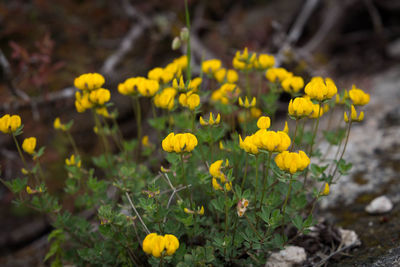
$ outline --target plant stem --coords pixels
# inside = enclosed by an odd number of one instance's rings
[[[350,133],[351,128],[352,120],[350,120],[348,126],[346,138],[345,142],[344,147],[341,154],[339,159],[336,163],[336,166],[332,175],[332,181],[338,169],[339,162],[341,161],[345,152],[347,145]]]
[[[247,96],[249,100],[250,101],[251,101],[250,97],[251,97],[250,85],[249,78],[249,71],[250,70],[246,69],[245,74],[246,84],[246,88]]]
[[[261,199],[259,210],[261,210],[261,206],[262,207],[265,194],[266,188],[267,179],[270,165],[271,160],[272,156],[272,152],[269,152],[268,158],[267,161],[267,165],[265,170],[265,174],[263,178],[264,179],[263,184],[262,198]]]
[[[136,96],[134,98],[134,108],[136,117],[137,135],[138,144],[137,157],[137,162],[141,161],[140,160],[141,153],[142,147],[141,138],[142,140],[141,115],[141,110],[139,98],[140,97]]]
[[[79,156],[79,153],[75,142],[70,132],[69,131],[68,129],[66,132],[67,137],[69,140],[73,148],[74,152],[76,156]]]
[[[125,192],[125,194],[131,206],[135,213],[142,225],[145,230],[146,233],[149,234],[150,234],[150,232],[147,227],[143,220],[142,219],[140,215],[136,209],[136,208],[133,203],[128,193],[129,192]]]
[[[299,119],[296,119],[296,121],[294,135],[292,138],[292,144],[289,151],[293,151],[295,146],[295,140],[297,133],[298,127],[298,123]]]
[[[282,209],[282,232],[284,232],[285,216],[285,212],[286,206],[288,202],[290,195],[292,187],[292,183],[293,179],[292,180],[292,175],[290,175],[290,179],[289,184],[288,192],[285,199]]]
[[[314,140],[316,136],[319,124],[321,108],[322,102],[319,102],[318,115],[315,127],[314,128],[314,129],[311,142],[310,147],[308,154],[308,155],[311,159],[312,155],[314,142]],[[304,178],[303,185],[303,189],[306,185],[307,179],[309,171],[308,171],[309,169],[307,167],[306,172]]]
[[[225,188],[224,187],[225,203],[225,229],[224,238],[225,240],[227,235],[228,229],[228,198],[227,193]],[[226,258],[226,247],[225,245],[224,251],[224,255]]]
[[[263,238],[258,232],[247,216],[245,213],[244,216],[252,229],[260,239],[262,242]]]
[[[188,187],[187,176],[186,178],[185,171],[183,158],[183,154],[181,153],[180,155],[182,171],[182,177],[184,185],[185,186],[186,186],[188,190],[187,193],[187,197],[189,198],[190,204],[191,209],[193,210],[193,208],[192,193],[191,188]]]
[[[244,175],[241,185],[241,191],[243,191],[243,186],[244,188],[245,181],[247,177],[248,161],[248,154],[246,151],[245,154],[246,152],[245,163]]]
[[[189,13],[187,0],[185,0],[185,12],[186,22],[186,26],[188,30],[189,34],[188,34],[186,54],[187,58],[187,62],[186,77],[187,80],[191,80],[191,50],[190,33],[191,29],[190,22],[190,13]]]
[[[256,165],[255,163],[256,167],[255,165],[256,169],[256,173],[255,188],[254,198],[253,203],[254,201],[254,207],[258,206],[256,204],[257,197],[258,181],[258,155],[256,155]]]

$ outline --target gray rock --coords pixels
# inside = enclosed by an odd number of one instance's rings
[[[392,201],[391,203],[390,199],[385,196],[380,196],[371,201],[369,205],[365,208],[366,211],[371,214],[379,214],[388,212],[392,210],[393,206]]]
[[[341,241],[344,246],[357,246],[361,245],[361,241],[360,241],[356,232],[352,230],[347,230],[342,228],[338,228],[339,233],[341,237]]]
[[[304,262],[306,260],[307,256],[304,248],[295,246],[288,246],[281,250],[282,251],[272,253],[268,259],[267,263],[266,263],[265,267],[290,267],[295,265],[296,264],[300,264]]]

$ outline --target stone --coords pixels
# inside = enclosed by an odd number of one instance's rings
[[[385,196],[380,196],[371,201],[369,205],[365,208],[366,212],[370,213],[371,214],[380,214],[388,212],[392,210],[393,206],[392,201],[391,203],[390,199]]]
[[[341,241],[344,246],[357,246],[361,245],[361,242],[356,232],[352,230],[342,229],[344,228],[338,228],[339,233],[341,237]]]
[[[296,246],[286,246],[282,251],[272,253],[268,259],[266,265],[265,263],[265,267],[291,267],[297,264],[302,264],[307,258],[307,256],[304,248]]]

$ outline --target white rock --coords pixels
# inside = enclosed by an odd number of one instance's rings
[[[268,259],[266,264],[265,267],[290,267],[294,265],[295,264],[300,264],[304,262],[306,260],[307,256],[305,251],[304,248],[295,246],[288,246],[281,250],[282,251],[272,253]]]
[[[344,246],[357,246],[361,245],[361,241],[359,240],[358,236],[355,231],[351,230],[344,229],[342,228],[338,228],[339,233],[341,237],[341,241]]]
[[[368,213],[373,214],[379,214],[388,212],[392,210],[393,206],[392,202],[385,196],[380,196],[371,201],[371,202],[365,209]]]

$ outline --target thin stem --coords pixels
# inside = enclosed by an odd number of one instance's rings
[[[336,163],[336,166],[332,175],[332,181],[338,169],[339,163],[342,159],[346,149],[350,133],[352,121],[351,119],[348,125],[347,133],[345,142],[344,147],[341,154],[339,159]]]
[[[282,233],[284,230],[285,216],[285,212],[286,206],[288,202],[291,192],[292,187],[292,183],[293,179],[292,180],[292,175],[290,175],[290,179],[289,184],[288,192],[285,199],[282,209]]]
[[[244,188],[245,181],[247,177],[248,161],[248,154],[249,153],[245,152],[246,153],[245,164],[244,175],[241,185],[241,191],[243,191],[243,186]]]
[[[271,160],[272,156],[272,152],[269,152],[268,158],[267,161],[267,165],[265,170],[265,174],[263,178],[264,179],[263,184],[262,198],[261,199],[259,210],[261,210],[261,206],[262,207],[265,194],[266,188],[267,179],[270,165]]]
[[[298,123],[299,119],[296,119],[296,121],[294,135],[292,138],[292,144],[290,148],[290,151],[293,151],[295,146],[295,140],[297,133],[298,127]]]
[[[161,258],[159,263],[159,267],[163,267],[164,263],[164,253],[165,252],[161,253]]]
[[[184,185],[184,186],[188,187],[188,188],[187,195],[188,199],[189,197],[191,209],[193,210],[193,209],[192,192],[190,187],[189,189],[188,185],[187,178],[185,174],[185,171],[183,158],[183,154],[181,153],[180,155],[182,171],[182,178]]]
[[[125,194],[130,204],[136,215],[141,223],[147,234],[150,234],[150,232],[141,217],[133,203],[128,193],[129,192],[125,192]]]
[[[263,240],[263,238],[258,232],[255,227],[251,222],[245,213],[244,216],[252,229],[256,234],[259,238],[261,240]]]
[[[68,129],[66,132],[65,130],[68,139],[69,139],[70,142],[73,148],[74,152],[76,156],[79,156],[79,153],[75,142],[70,132],[69,131]]]
[[[11,134],[12,136],[18,151],[20,157],[23,162],[25,168],[27,169],[27,164],[21,149],[19,145],[18,140],[17,140],[15,135],[14,134],[14,133]]]
[[[254,199],[253,203],[254,201],[254,206],[256,207],[257,194],[258,184],[258,168],[259,170],[258,165],[258,155],[256,155],[256,173],[255,188]]]
[[[190,34],[191,30],[190,19],[190,14],[189,12],[187,0],[185,0],[185,10],[186,22],[186,26],[188,30],[189,34],[188,34],[186,54],[187,56],[187,62],[186,77],[187,80],[191,80],[191,49]]]
[[[195,131],[195,122],[196,114],[194,109],[192,112],[192,133],[196,132]]]
[[[320,101],[319,105],[316,124],[314,128],[314,129],[311,142],[309,151],[308,155],[311,159],[312,155],[314,142],[314,140],[316,136],[319,124],[322,101],[321,103]],[[303,185],[303,189],[306,185],[307,179],[309,171],[308,172],[308,167],[307,169],[304,178]]]
[[[134,98],[134,108],[136,117],[137,135],[138,143],[137,158],[137,162],[141,161],[140,160],[141,153],[142,147],[141,138],[142,140],[141,115],[141,110],[139,98],[140,97],[136,96]]]
[[[250,99],[251,95],[250,86],[249,75],[249,71],[250,70],[246,69],[245,74],[246,84],[246,88],[247,96],[249,100],[250,101],[251,101]]]
[[[224,187],[225,203],[225,231],[224,238],[225,240],[227,235],[228,229],[228,198],[227,193],[225,188]],[[224,255],[226,258],[226,247],[225,245],[224,251]]]

